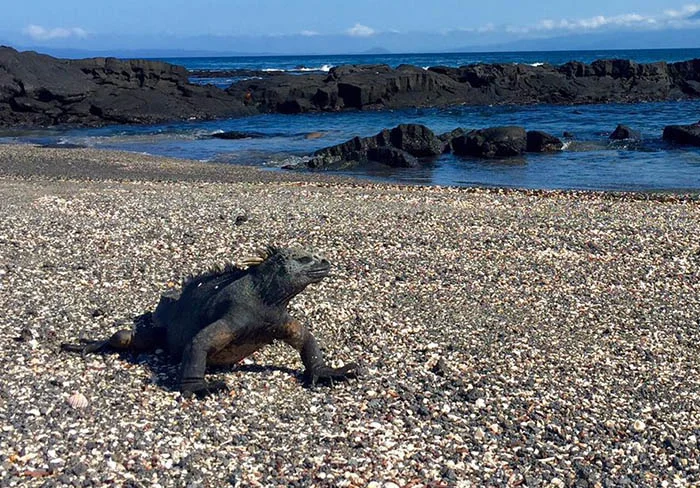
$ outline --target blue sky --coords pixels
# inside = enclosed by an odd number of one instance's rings
[[[0,19],[0,40],[21,47],[39,46],[99,50],[159,48],[269,52],[284,50],[341,52],[374,47],[410,51],[448,50],[465,46],[485,46],[566,36],[597,36],[625,32],[657,32],[700,28],[700,4],[669,0],[593,0],[571,3],[554,0],[523,1],[501,0],[474,3],[457,0],[414,1],[372,0],[335,1],[331,0],[120,0],[116,1],[54,0],[29,0],[22,2],[8,2]],[[700,47],[700,39],[686,39],[687,47]]]

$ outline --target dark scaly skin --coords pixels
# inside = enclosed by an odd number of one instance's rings
[[[313,334],[302,324],[291,317],[287,310],[288,302],[312,283],[319,282],[328,275],[331,266],[326,259],[303,250],[269,248],[267,258],[261,263],[245,270],[233,267],[217,272],[209,272],[188,280],[181,293],[171,292],[163,295],[160,302],[150,318],[151,322],[148,327],[138,327],[133,330],[120,330],[105,341],[89,341],[85,344],[62,344],[64,350],[88,353],[107,348],[122,350],[150,350],[161,347],[166,348],[173,357],[180,359],[180,389],[184,394],[202,396],[226,389],[224,382],[206,382],[204,378],[207,365],[233,365],[274,340],[282,340],[298,351],[305,367],[305,376],[313,385],[320,380],[341,380],[358,375],[358,366],[353,362],[337,369],[327,366]]]

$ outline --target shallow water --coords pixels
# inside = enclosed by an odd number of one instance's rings
[[[299,161],[317,149],[342,142],[357,135],[368,136],[401,123],[421,123],[440,134],[458,127],[475,128],[504,125],[520,125],[529,130],[542,130],[561,137],[566,130],[575,136],[561,153],[546,155],[529,154],[522,158],[500,161],[491,161],[445,155],[427,162],[419,169],[393,169],[376,166],[359,168],[345,174],[406,183],[494,186],[555,189],[700,191],[700,148],[673,146],[660,140],[664,125],[696,123],[700,118],[700,100],[632,104],[609,104],[570,106],[463,106],[445,109],[413,109],[377,112],[353,112],[292,115],[272,114],[205,122],[182,122],[149,126],[117,126],[95,129],[48,130],[0,133],[0,142],[34,142],[44,144],[73,145],[117,149],[183,158],[276,168]],[[296,69],[316,66],[325,68],[337,62],[386,62],[393,65],[408,62],[415,65],[464,64],[471,62],[547,62],[558,64],[574,59],[590,62],[595,59],[617,57],[648,61],[663,59],[670,61],[700,57],[700,50],[659,50],[653,51],[447,54],[427,55],[219,58],[185,58],[177,60],[189,68],[232,69]],[[640,143],[610,142],[608,136],[620,122],[642,132]],[[232,130],[251,133],[259,137],[235,140],[213,139],[207,136],[215,132]],[[308,134],[319,132],[321,137],[309,139]]]

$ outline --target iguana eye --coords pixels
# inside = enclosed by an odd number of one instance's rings
[[[311,263],[313,259],[312,258],[307,256],[302,256],[304,257],[296,258],[296,261],[302,264],[307,264]]]

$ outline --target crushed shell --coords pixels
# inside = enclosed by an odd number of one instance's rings
[[[227,487],[590,487],[699,487],[700,477],[700,202],[675,195],[469,189],[384,185],[316,174],[264,171],[230,165],[182,161],[90,149],[48,148],[0,143],[0,487],[94,486]],[[165,352],[85,355],[59,352],[61,342],[104,338],[156,306],[161,293],[217,263],[256,255],[256,249],[269,244],[310,248],[325,255],[333,266],[331,275],[294,298],[288,312],[311,329],[332,366],[359,360],[366,372],[360,379],[306,389],[299,354],[283,342],[263,348],[236,367],[208,370],[207,380],[226,382],[232,393],[185,400],[177,390],[178,367]],[[68,394],[90,391],[90,405],[82,410],[67,406]],[[633,153],[619,161],[620,170],[631,167]]]

